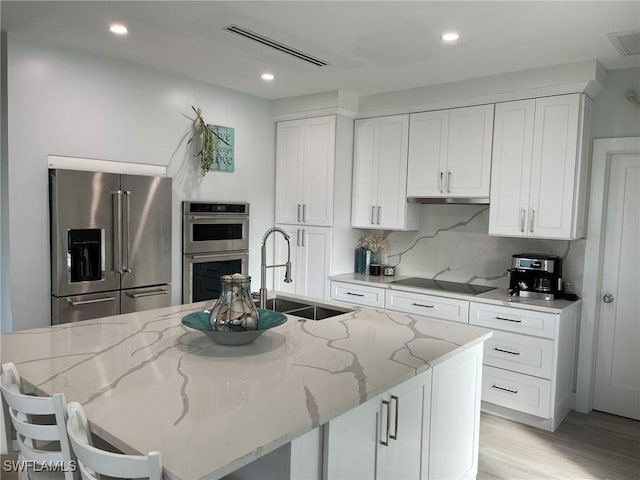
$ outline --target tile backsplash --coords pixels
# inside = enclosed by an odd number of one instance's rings
[[[576,293],[581,293],[585,244],[585,240],[567,241],[488,236],[489,210],[488,205],[422,205],[421,231],[414,232],[401,232],[395,231],[388,233],[389,250],[387,254],[387,264],[396,266],[396,274],[495,286],[504,288],[508,286],[506,270],[511,267],[511,256],[515,253],[541,253],[559,255],[563,261],[563,280],[573,282]]]

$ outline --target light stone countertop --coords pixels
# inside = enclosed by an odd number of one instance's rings
[[[375,276],[351,273],[331,275],[330,280],[382,288],[386,288],[438,296],[481,303],[532,310],[549,313],[558,313],[577,304],[581,303],[581,300],[575,301],[560,299],[549,301],[520,297],[510,296],[507,289],[499,288],[475,295],[412,287],[404,285],[395,285],[391,282],[402,279],[410,278],[410,276]]]
[[[291,315],[285,324],[265,333],[252,344],[236,347],[217,345],[202,333],[183,326],[180,321],[185,314],[205,308],[206,302],[177,306],[1,335],[2,362],[14,362],[27,384],[40,394],[65,393],[67,401],[78,401],[83,404],[95,432],[125,452],[134,453],[161,451],[166,478],[184,479],[219,478],[431,367],[490,337],[491,333],[487,330],[427,319],[417,320],[408,315],[365,308],[321,321],[302,321]]]

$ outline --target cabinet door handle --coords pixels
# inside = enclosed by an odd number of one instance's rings
[[[296,238],[296,246],[300,247],[300,229],[297,229]]]
[[[507,321],[517,323],[522,323],[522,320],[516,319],[512,319],[504,317],[496,316],[495,318],[498,320]]]
[[[301,204],[297,204],[297,220],[295,221],[300,222],[301,220]]]
[[[387,415],[386,426],[386,440],[380,440],[381,445],[385,446],[389,446],[390,430],[390,402],[385,400],[382,400],[383,407],[386,406]]]
[[[533,233],[534,231],[534,220],[535,210],[533,209],[530,210],[529,227],[530,233]]]
[[[398,439],[398,434],[399,402],[399,397],[395,396],[396,395],[391,395],[391,401],[395,401],[396,403],[395,411],[394,424],[394,434],[389,436],[391,439],[396,440]]]
[[[447,193],[450,193],[451,177],[451,172],[447,172]]]
[[[434,306],[433,305],[429,305],[417,303],[413,302],[412,305],[415,306],[426,308],[434,308]]]
[[[494,347],[493,350],[496,351],[505,353],[513,355],[520,355],[520,352],[504,349],[498,347]]]
[[[524,233],[525,231],[525,209],[521,209],[520,222],[520,229],[521,233]]]
[[[379,205],[377,208],[377,224],[380,225],[381,221],[381,208]]]
[[[306,230],[304,229],[302,230],[301,241],[301,246],[304,247],[305,247],[305,238]]]
[[[306,223],[306,204],[302,204],[302,223]]]
[[[439,189],[440,193],[444,193],[443,181],[444,173],[443,171],[440,171],[439,185]]]
[[[375,223],[374,219],[375,211],[375,206],[372,206],[371,209],[371,222],[369,223],[373,224]]]
[[[491,388],[503,391],[514,394],[518,394],[518,390],[514,390],[499,386],[494,384]]]

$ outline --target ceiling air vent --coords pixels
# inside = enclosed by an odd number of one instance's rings
[[[296,49],[257,33],[236,25],[230,25],[223,28],[230,32],[237,34],[246,38],[294,57],[316,66],[327,66],[328,62],[317,58]]]
[[[640,54],[640,29],[607,34],[608,36],[618,51],[623,56],[627,56]]]

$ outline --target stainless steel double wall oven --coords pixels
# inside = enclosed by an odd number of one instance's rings
[[[249,225],[249,203],[213,203],[184,201],[183,206],[183,303],[191,303],[218,298],[221,290],[220,276],[228,274],[241,273],[246,275],[248,271]]]
[[[50,174],[50,208],[52,323],[57,324],[163,307],[170,305],[171,257],[171,207],[172,187],[170,178],[97,172],[51,169]]]

